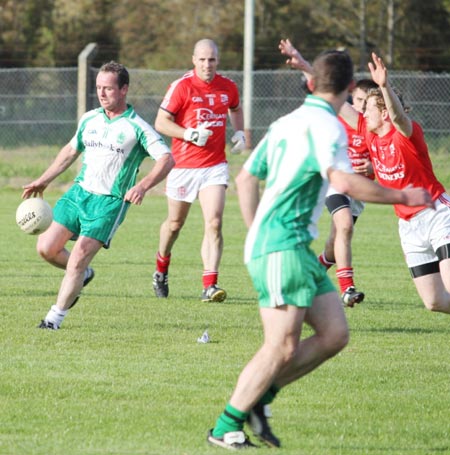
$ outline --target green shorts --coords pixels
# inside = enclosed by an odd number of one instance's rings
[[[80,185],[75,184],[58,200],[53,210],[54,220],[74,233],[75,238],[80,235],[98,240],[104,244],[105,248],[108,248],[111,240],[117,229],[124,219],[130,203],[124,201],[116,197],[91,193],[85,190]]]
[[[271,253],[252,260],[246,265],[258,295],[260,307],[275,307],[287,304],[299,307],[310,307],[315,296],[335,291],[335,287],[328,276],[325,268],[319,262],[314,252],[307,245],[294,250],[288,250]]]

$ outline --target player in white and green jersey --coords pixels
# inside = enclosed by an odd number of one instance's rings
[[[345,52],[331,51],[320,55],[314,62],[310,89],[313,93],[299,109],[275,122],[250,157],[236,179],[241,210],[246,224],[250,227],[245,247],[245,260],[258,296],[264,332],[264,343],[241,373],[232,396],[207,437],[208,443],[228,449],[237,449],[253,446],[243,431],[244,422],[248,422],[255,436],[267,446],[280,447],[280,441],[272,432],[267,420],[267,407],[280,389],[315,369],[344,348],[348,341],[348,328],[341,300],[309,244],[315,235],[317,218],[322,210],[326,188],[328,181],[339,191],[361,200],[388,203],[403,200],[409,205],[431,204],[430,194],[421,189],[389,190],[358,174],[350,174],[351,166],[347,157],[346,134],[336,115],[347,98],[353,75],[351,58]],[[303,322],[312,328],[313,334],[302,340]],[[259,180],[265,180],[266,186],[259,202]]]
[[[81,171],[74,181],[87,191],[98,194],[111,195],[123,199],[126,193],[135,183],[137,174],[142,161],[149,156],[156,160],[168,152],[168,148],[159,134],[135,112],[132,106],[127,105],[127,109],[120,116],[110,119],[105,115],[103,108],[99,108],[84,114],[80,120],[78,130],[70,142],[72,147],[82,153],[83,164]]]
[[[244,167],[249,173],[266,182],[264,193],[259,204],[257,213],[248,234],[245,249],[245,263],[264,254],[286,250],[295,249],[300,245],[308,245],[317,235],[316,221],[322,212],[328,181],[327,170],[332,167],[348,172],[352,172],[350,163],[347,156],[347,140],[345,130],[336,119],[336,114],[330,104],[315,95],[308,95],[303,106],[275,122],[249,158]]]
[[[23,198],[42,194],[52,180],[63,172],[81,155],[83,160],[82,168],[73,185],[57,202],[53,211],[54,219],[50,227],[38,237],[37,251],[49,263],[66,271],[56,301],[38,328],[58,330],[68,311],[77,301],[82,288],[94,278],[94,271],[89,265],[101,246],[108,247],[112,237],[124,219],[130,204],[141,204],[146,192],[165,178],[174,164],[170,151],[156,131],[135,113],[134,109],[126,101],[129,84],[129,74],[125,67],[115,62],[110,62],[101,67],[96,79],[97,96],[101,107],[84,114],[80,120],[76,134],[69,143],[62,148],[54,161],[40,177],[24,187]],[[143,159],[148,156],[157,161],[150,172],[136,185],[136,177]],[[70,239],[76,240],[70,252],[65,246]]]

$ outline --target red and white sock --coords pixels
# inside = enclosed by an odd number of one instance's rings
[[[345,268],[341,268],[336,270],[336,276],[342,293],[343,293],[350,287],[354,286],[353,276],[354,276],[353,268],[351,267],[347,267]]]
[[[318,257],[319,262],[328,270],[330,268],[334,265],[335,265],[335,262],[332,262],[327,259],[325,255],[325,252],[322,252]]]
[[[205,270],[204,269],[202,278],[203,284],[203,288],[206,289],[210,286],[215,285],[217,284],[218,280],[218,272]]]
[[[170,263],[171,258],[171,254],[169,252],[169,255],[165,257],[160,255],[159,250],[156,256],[156,270],[161,273],[167,273]]]

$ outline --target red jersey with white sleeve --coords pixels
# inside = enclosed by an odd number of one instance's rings
[[[407,138],[393,127],[388,134],[382,137],[366,130],[366,122],[362,114],[360,114],[358,124],[358,132],[364,134],[368,145],[375,174],[379,184],[385,187],[397,189],[402,189],[409,185],[416,187],[421,187],[429,191],[434,202],[446,190],[437,179],[433,171],[431,162],[421,126],[413,121],[413,131],[411,136]],[[397,203],[394,207],[396,215],[407,221],[426,206],[410,207]]]
[[[175,162],[175,168],[202,168],[209,167],[226,162],[225,146],[226,140],[226,124],[229,109],[237,108],[240,103],[238,88],[234,81],[218,74],[209,82],[205,82],[196,75],[193,69],[171,84],[161,104],[160,108],[174,116],[175,123],[185,128],[196,128],[207,121],[211,125],[206,128],[213,132],[204,146],[200,147],[192,143],[176,138],[172,138],[172,152]]]
[[[365,160],[370,160],[370,153],[367,146],[364,136],[354,129],[340,117],[338,117],[339,120],[344,127],[347,133],[348,143],[347,153],[353,169],[354,167],[359,166],[365,162]],[[372,180],[376,179],[375,178],[375,174],[372,174],[366,177]]]

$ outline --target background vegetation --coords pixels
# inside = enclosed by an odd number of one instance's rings
[[[5,67],[48,66],[76,66],[78,53],[90,42],[96,42],[101,46],[96,63],[99,67],[105,60],[115,58],[131,68],[176,69],[189,67],[193,43],[199,38],[210,37],[216,40],[221,50],[221,68],[226,69],[242,69],[244,33],[244,0],[166,0],[78,0],[0,0],[0,64]],[[288,37],[303,49],[308,58],[329,47],[347,47],[360,69],[365,67],[369,53],[374,49],[383,55],[389,65],[395,69],[433,71],[450,71],[450,0],[336,0],[255,0],[255,69],[275,68],[281,66],[277,46],[280,37]]]

